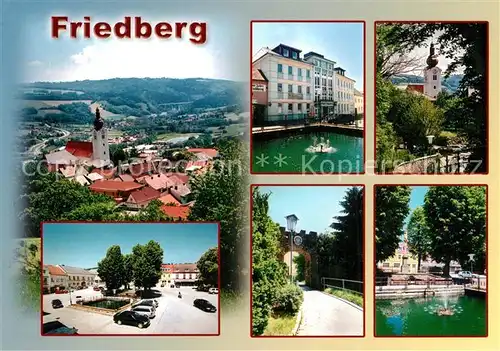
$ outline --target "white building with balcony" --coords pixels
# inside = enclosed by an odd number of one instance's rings
[[[253,58],[253,67],[262,71],[268,80],[268,112],[266,118],[268,122],[287,120],[303,120],[313,113],[314,103],[313,66],[310,62],[304,61],[300,56],[301,50],[300,50],[281,44],[273,49],[265,48],[260,49]]]
[[[355,85],[356,81],[346,76],[346,71],[340,67],[335,67],[335,73],[336,97],[335,99],[337,102],[335,109],[335,113],[341,115],[351,115],[355,114],[355,99],[354,95]]]
[[[313,86],[315,105],[315,115],[320,116],[327,116],[334,113],[335,99],[336,95],[335,72],[335,66],[336,62],[328,59],[322,55],[314,52],[310,52],[304,55],[304,61],[311,63],[314,67],[314,75]]]

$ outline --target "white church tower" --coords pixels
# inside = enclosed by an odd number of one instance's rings
[[[431,42],[430,50],[430,54],[426,62],[427,66],[424,70],[424,93],[429,99],[434,100],[436,99],[438,95],[442,90],[441,80],[442,78],[442,71],[437,65],[439,61],[435,52],[434,44]]]
[[[110,156],[108,138],[108,132],[104,125],[104,121],[101,116],[99,108],[96,108],[92,141],[93,153],[92,158],[92,162],[95,166],[99,168],[110,165]]]

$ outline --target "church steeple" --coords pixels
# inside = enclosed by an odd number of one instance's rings
[[[102,129],[104,125],[104,121],[101,116],[99,108],[97,106],[95,114],[94,127],[96,131],[98,131]]]
[[[426,62],[428,66],[428,68],[431,68],[436,67],[439,62],[439,61],[436,54],[435,55],[435,50],[434,43],[432,43],[431,42],[429,55]]]

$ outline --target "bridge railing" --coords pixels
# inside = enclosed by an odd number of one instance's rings
[[[364,283],[361,281],[353,280],[338,278],[334,278],[322,277],[321,282],[322,290],[329,288],[331,289],[342,290],[354,293],[363,296],[364,290]]]
[[[399,279],[388,276],[390,277],[375,277],[375,285],[378,286],[418,286],[427,286],[427,287],[439,285],[441,286],[444,285],[446,286],[455,285],[456,282],[451,278],[431,277],[419,278],[410,276],[406,278],[401,278]]]

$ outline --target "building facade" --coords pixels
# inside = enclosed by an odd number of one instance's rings
[[[436,100],[438,95],[442,90],[442,80],[441,82],[442,71],[437,65],[439,61],[435,52],[434,44],[432,43],[430,47],[429,57],[428,57],[426,62],[427,66],[424,70],[424,87],[423,92],[428,98],[432,100]]]
[[[108,165],[111,163],[110,158],[109,146],[108,137],[108,132],[104,125],[104,121],[101,116],[99,108],[96,108],[93,133],[92,138],[92,148],[93,152],[92,157],[94,161],[100,163],[100,168]]]
[[[173,282],[177,285],[195,285],[198,280],[199,276],[199,271],[196,263],[183,263],[181,264],[173,264],[173,271],[171,275]]]
[[[340,67],[336,67],[335,70],[336,99],[337,103],[335,107],[335,113],[338,115],[351,115],[355,114],[355,109],[354,90],[355,80],[352,79],[346,76],[346,71]]]
[[[167,286],[173,283],[172,280],[172,275],[174,268],[174,264],[170,263],[166,263],[168,264],[162,264],[161,269],[161,277],[160,279],[161,285],[167,285]]]
[[[73,288],[85,288],[93,286],[94,282],[95,274],[88,270],[82,268],[74,267],[63,265],[58,265],[66,274],[68,278],[68,287]]]
[[[378,268],[386,272],[398,273],[411,274],[418,273],[418,258],[414,255],[412,255],[409,251],[407,233],[405,232],[402,240],[399,244],[394,255],[386,260],[377,264]]]
[[[267,115],[268,103],[268,81],[264,73],[260,70],[256,68],[252,64],[252,105],[253,125],[260,125],[264,122]]]
[[[314,102],[312,64],[303,60],[300,56],[302,51],[285,45],[281,44],[271,50],[268,48],[263,48],[257,53],[253,62],[253,67],[263,72],[268,81],[268,110],[266,120],[269,123],[283,121],[303,120],[314,113]]]
[[[50,292],[58,288],[62,289],[67,289],[69,285],[68,277],[64,270],[60,267],[56,265],[46,265],[48,276],[48,282],[47,286]],[[45,271],[44,273],[44,279],[45,277]]]
[[[336,85],[334,84],[335,78],[335,66],[336,62],[325,58],[323,55],[313,52],[309,52],[304,55],[304,61],[311,63],[314,67],[313,90],[314,94],[315,116],[324,117],[334,114]]]
[[[354,105],[356,114],[361,115],[365,114],[364,113],[364,94],[356,89],[354,89]]]

